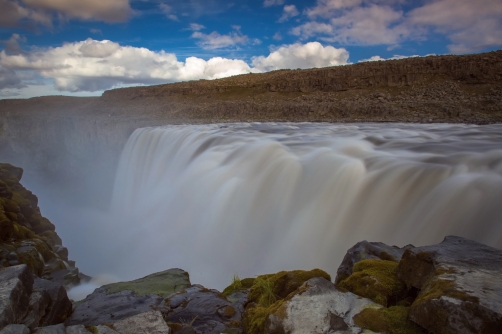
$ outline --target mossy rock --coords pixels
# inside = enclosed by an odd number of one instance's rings
[[[362,297],[368,298],[384,306],[391,304],[395,304],[400,300],[406,296],[407,289],[405,284],[396,277],[396,269],[399,263],[392,261],[371,259],[369,260],[363,260],[355,264],[352,275],[338,283],[338,287],[342,288]]]
[[[250,305],[246,310],[243,316],[243,327],[248,334],[260,334],[264,332],[265,323],[269,315],[275,313],[279,310],[286,300],[292,297],[305,282],[312,278],[321,277],[331,281],[330,275],[319,269],[314,269],[310,271],[297,270],[293,271],[282,271],[275,274],[262,275],[257,277],[254,281],[249,293],[248,298]]]
[[[324,271],[319,269],[315,269],[308,271],[301,270],[289,271],[282,271],[275,274],[262,275],[257,277],[253,283],[248,296],[248,300],[251,302],[255,302],[263,306],[269,306],[277,300],[279,299],[283,299],[298,288],[305,282],[314,277],[322,277],[328,280],[331,280],[331,276]]]
[[[110,284],[103,286],[106,290],[108,294],[116,293],[127,290],[136,292],[139,296],[146,295],[152,295],[154,294],[166,297],[172,294],[183,290],[191,286],[188,273],[180,269],[170,269],[165,271],[152,274],[139,279],[127,282],[122,282]]]
[[[378,309],[372,308],[367,308],[358,314],[353,318],[356,325],[364,329],[370,330],[374,332],[390,334],[425,334],[426,331],[408,319],[409,307],[395,306],[388,308],[382,308]]]
[[[10,219],[9,220],[1,210],[0,212],[0,241],[6,241],[10,239],[11,239],[14,234],[14,224]]]
[[[17,179],[17,181],[20,181],[23,175],[23,169],[19,167],[14,166],[8,163],[0,163],[0,178],[2,179],[7,178],[11,178],[13,177]]]
[[[224,289],[222,293],[225,297],[229,296],[231,294],[236,291],[241,291],[245,290],[250,289],[255,281],[255,278],[250,278],[240,279],[236,276],[231,284]]]

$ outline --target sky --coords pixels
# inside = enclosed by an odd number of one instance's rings
[[[245,73],[258,73],[281,69],[311,68],[351,64],[361,62],[431,55],[480,53],[500,49],[502,45],[502,0],[318,0],[306,1],[284,0],[243,0],[239,1],[199,0],[0,0],[0,99],[13,98],[25,98],[47,95],[71,95],[78,96],[101,95],[104,90],[120,87],[158,84],[201,79],[214,79]]]

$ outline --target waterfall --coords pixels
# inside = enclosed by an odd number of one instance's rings
[[[189,271],[194,282],[221,289],[229,283],[233,274],[246,277],[283,270],[321,268],[334,275],[347,249],[360,240],[379,241],[400,246],[434,244],[452,233],[502,248],[502,125],[326,124],[304,123],[238,123],[233,124],[185,125],[137,129],[130,137],[123,151],[116,177],[111,214],[107,228],[116,240],[109,269],[120,277],[130,278],[132,267],[136,277],[172,267],[179,267]]]

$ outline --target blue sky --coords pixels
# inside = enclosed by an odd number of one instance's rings
[[[305,1],[283,0],[228,1],[212,0],[76,0],[0,0],[0,98],[30,97],[44,95],[100,95],[105,89],[134,85],[144,85],[201,79],[211,79],[251,72],[263,72],[284,68],[306,68],[332,66],[371,60],[377,60],[434,54],[459,54],[483,52],[499,49],[502,45],[502,0],[496,0],[321,0]]]

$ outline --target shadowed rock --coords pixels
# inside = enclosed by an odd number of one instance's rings
[[[33,277],[29,269],[26,265],[23,264],[3,269],[0,269],[0,328],[7,326],[5,325],[20,323],[21,321],[27,313],[31,294],[33,287]]]

